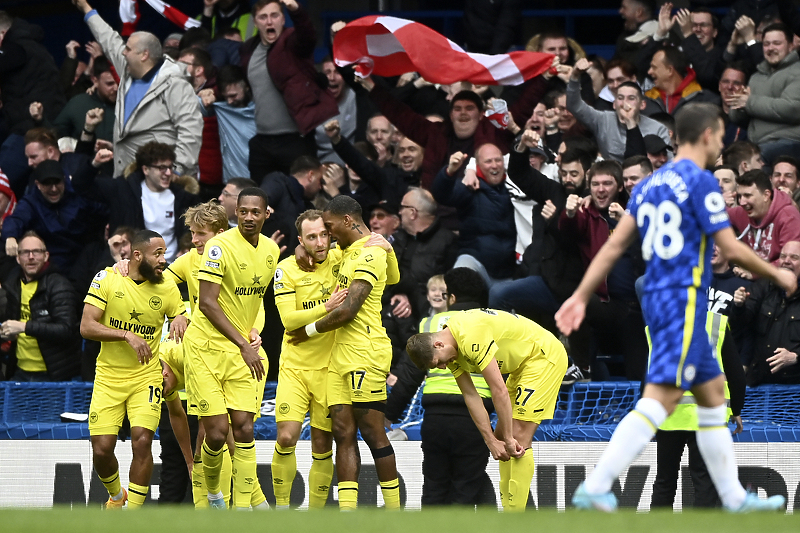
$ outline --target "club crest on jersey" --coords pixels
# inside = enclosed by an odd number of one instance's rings
[[[274,259],[272,255],[268,256],[266,260],[266,264],[268,268],[272,268],[274,263]]]
[[[161,309],[162,305],[162,301],[160,297],[156,296],[152,296],[149,301],[149,305],[152,309],[157,311],[157,310]]]
[[[283,275],[283,270],[279,268],[278,268],[275,273],[274,278],[275,282],[279,282],[282,279]]]
[[[210,248],[209,251],[208,255],[210,259],[216,260],[220,258],[222,254],[222,251],[220,247],[215,245]]]
[[[337,265],[333,267],[332,272],[334,278],[338,278],[339,272],[339,265]]]

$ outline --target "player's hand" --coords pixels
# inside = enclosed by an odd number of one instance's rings
[[[466,187],[471,190],[478,190],[480,187],[480,183],[475,170],[471,169],[467,169],[462,180],[462,184]]]
[[[567,216],[570,218],[574,217],[581,203],[582,198],[574,194],[568,196],[566,202],[565,211]]]
[[[505,449],[509,456],[513,458],[520,458],[525,452],[525,448],[519,444],[517,440],[512,438],[504,443]]]
[[[12,237],[7,238],[5,248],[7,256],[12,257],[16,257],[18,249],[18,244],[16,239]]]
[[[609,206],[609,215],[614,219],[618,221],[621,219],[625,212],[624,208],[620,204],[616,202],[612,202]]]
[[[7,338],[18,335],[25,332],[26,323],[16,320],[6,320],[2,325],[2,335]]]
[[[364,248],[369,247],[380,247],[386,251],[387,253],[392,251],[392,244],[381,235],[375,232],[371,232],[370,236],[364,245]]]
[[[259,355],[258,350],[255,349],[249,344],[243,344],[240,348],[240,353],[246,365],[247,365],[251,372],[252,377],[258,381],[261,381],[265,374],[264,368],[262,362],[263,358]]]
[[[189,475],[189,479],[191,479],[192,474],[193,470],[193,461],[188,461],[186,464]]]
[[[143,339],[132,332],[128,331],[125,335],[124,339],[135,352],[138,360],[142,365],[146,365],[153,357],[149,344]]]
[[[776,273],[775,280],[776,284],[785,290],[787,296],[790,296],[796,292],[797,288],[797,276],[792,272],[787,270],[781,269]]]
[[[254,348],[257,352],[262,345],[262,339],[258,331],[254,327],[250,333],[250,346]]]
[[[324,304],[327,313],[329,313],[340,306],[341,304],[346,298],[349,292],[348,289],[339,290],[338,285],[337,288],[334,292],[329,300]]]
[[[774,355],[766,359],[771,368],[771,373],[775,374],[781,370],[790,366],[797,364],[798,358],[797,354],[789,351],[784,348],[778,348],[774,351]]]
[[[33,121],[38,123],[38,122],[42,121],[43,117],[43,104],[39,102],[32,102],[29,106],[29,113]]]
[[[129,275],[129,264],[131,262],[127,259],[122,259],[114,264],[112,268],[114,272],[120,274],[121,276],[126,277]]]
[[[339,143],[341,140],[341,128],[338,120],[331,120],[324,125],[324,129],[326,134],[334,145]]]
[[[734,429],[733,434],[734,435],[742,433],[743,429],[743,422],[741,416],[731,416],[731,420],[736,423],[736,428]]]
[[[559,330],[566,336],[577,330],[580,326],[585,316],[586,302],[576,295],[574,293],[570,298],[565,301],[555,315],[556,324]]]
[[[486,443],[494,460],[505,461],[509,460],[510,456],[506,450],[504,442],[493,437]]]
[[[734,304],[738,307],[743,306],[746,300],[750,294],[744,287],[739,287],[734,293],[733,298]]]
[[[295,260],[297,265],[302,271],[307,272],[315,272],[316,265],[313,258],[306,250],[302,245],[298,245],[295,250]]]
[[[411,306],[407,295],[403,294],[396,294],[390,298],[390,305],[393,305],[392,314],[398,318],[406,318],[411,316],[412,312]]]
[[[295,330],[287,332],[287,334],[289,337],[288,342],[293,345],[297,345],[309,339],[304,326]]]
[[[541,215],[546,222],[548,222],[552,219],[556,212],[556,207],[549,198],[544,204],[541,211]]]
[[[188,326],[189,322],[185,315],[177,315],[172,321],[170,325],[168,338],[177,342],[181,342],[183,338],[185,332]]]
[[[284,235],[279,231],[281,230],[276,230],[269,238],[279,245],[279,247],[280,245],[279,252],[282,254],[287,248],[286,244],[282,246],[281,247],[280,244],[283,240],[284,239]]]
[[[468,156],[460,151],[454,153],[450,156],[446,170],[446,172],[449,176],[453,176],[463,164],[466,160]]]

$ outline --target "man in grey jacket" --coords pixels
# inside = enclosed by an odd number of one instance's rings
[[[588,69],[591,63],[584,58],[577,61],[571,75],[567,88],[567,109],[592,132],[596,140],[603,159],[612,159],[622,163],[626,157],[626,144],[629,135],[636,134],[642,137],[651,134],[658,135],[666,144],[670,144],[668,129],[659,122],[641,115],[645,102],[641,89],[633,83],[626,83],[617,88],[617,95],[613,105],[615,111],[599,111],[586,104],[582,99],[580,79],[581,73]]]
[[[747,90],[727,97],[726,103],[731,109],[729,116],[736,124],[746,124],[749,117],[748,139],[759,145],[763,159],[770,165],[779,155],[795,155],[800,149],[800,58],[797,51],[792,51],[793,35],[784,24],[771,24],[764,29],[762,42],[764,53],[764,61],[759,64],[756,71],[752,76]]]
[[[85,15],[84,19],[120,77],[114,128],[114,175],[122,175],[126,166],[135,161],[135,154],[140,147],[151,141],[175,145],[177,173],[196,176],[198,155],[200,150],[203,126],[200,104],[191,85],[186,79],[185,68],[163,54],[160,42],[154,35],[146,32],[135,32],[128,39],[127,43],[109,26],[85,0],[71,0]]]

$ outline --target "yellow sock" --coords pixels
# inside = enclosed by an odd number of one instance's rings
[[[383,497],[385,504],[385,508],[388,510],[400,510],[400,499],[399,482],[398,477],[394,479],[389,481],[381,481],[380,484]]]
[[[358,482],[352,481],[339,481],[338,486],[338,497],[340,510],[353,510],[357,509],[358,489]]]
[[[296,463],[295,446],[289,447],[282,447],[276,442],[271,466],[273,487],[276,500],[276,506],[281,507],[289,506],[290,500],[290,496],[293,480],[296,474]]]
[[[235,443],[236,448],[233,459],[234,479],[233,478],[234,505],[238,508],[249,508],[253,489],[256,477],[256,464],[255,441],[247,443]]]
[[[119,471],[116,471],[111,477],[105,478],[99,477],[99,478],[106,488],[110,496],[113,497],[120,496],[122,491],[119,474]]]
[[[144,502],[150,486],[143,486],[132,483],[129,483],[128,494],[128,510],[140,508]]]
[[[325,507],[327,501],[334,468],[332,457],[333,452],[329,451],[321,454],[312,453],[312,464],[309,474],[309,509],[321,509]]]
[[[224,501],[225,501],[228,508],[232,508],[232,484],[233,470],[232,457],[228,445],[226,444],[223,446],[222,463],[219,480],[220,480],[220,492],[222,492]]]
[[[509,488],[510,468],[510,461],[499,461],[499,467],[500,479],[499,486],[502,509],[506,509],[506,502],[508,495]]]
[[[201,455],[205,481],[208,493],[212,494],[216,494],[220,492],[220,474],[224,455],[228,453],[225,450],[225,446],[221,449],[217,451],[211,450],[205,441],[202,443],[202,450]]]
[[[256,473],[253,488],[251,495],[250,505],[254,509],[263,503],[266,502],[266,498],[261,487],[257,472]]]
[[[196,509],[207,508],[209,507],[207,496],[207,490],[205,482],[202,459],[200,454],[196,454],[194,457],[192,475],[192,493],[194,505]]]
[[[508,495],[504,509],[505,511],[514,512],[521,512],[525,510],[529,494],[532,479],[534,472],[534,461],[532,449],[528,449],[522,457],[518,458],[513,458],[508,461],[509,465],[509,470]]]

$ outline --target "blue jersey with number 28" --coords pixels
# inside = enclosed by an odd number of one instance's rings
[[[633,189],[627,212],[635,218],[640,233],[643,257],[647,263],[644,286],[646,292],[667,289],[676,289],[692,287],[705,291],[711,280],[710,260],[713,250],[713,241],[711,234],[730,226],[725,204],[716,179],[709,171],[700,168],[689,159],[665,164]]]

